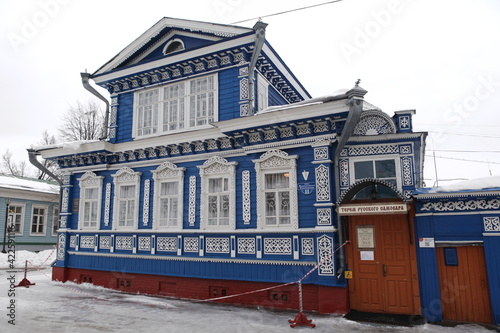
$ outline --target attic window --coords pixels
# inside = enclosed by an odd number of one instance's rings
[[[184,50],[184,43],[179,39],[173,39],[166,44],[164,48],[163,53],[165,55],[176,52]]]

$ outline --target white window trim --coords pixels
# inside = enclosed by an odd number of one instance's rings
[[[79,211],[78,226],[78,230],[98,230],[100,227],[101,218],[102,194],[103,176],[98,176],[94,173],[88,170],[83,176],[77,179],[79,181],[80,193]],[[89,188],[98,188],[97,209],[97,222],[95,227],[84,227],[84,223],[83,219],[84,213],[84,191]]]
[[[146,138],[160,135],[191,131],[201,129],[212,128],[213,126],[209,123],[203,125],[191,127],[189,115],[190,115],[190,95],[189,91],[190,87],[190,82],[204,77],[208,77],[212,76],[214,81],[214,122],[217,122],[219,114],[218,109],[219,94],[218,75],[217,73],[213,74],[193,77],[183,81],[178,81],[167,84],[139,90],[134,93],[133,120],[133,138]],[[170,85],[181,83],[179,82],[184,82],[185,86],[185,101],[184,105],[185,109],[185,126],[183,129],[179,129],[167,131],[163,131],[163,121],[162,121],[164,112],[163,108],[164,94],[164,88]],[[139,106],[139,94],[152,90],[158,90],[159,98],[158,107],[159,105],[158,114],[158,131],[155,133],[144,135],[138,135],[138,120],[139,114],[138,110]]]
[[[42,237],[47,235],[48,214],[48,208],[50,208],[46,205],[42,205],[34,204],[33,206],[32,204],[30,223],[29,228],[29,235],[32,236],[38,237]],[[33,219],[34,215],[34,210],[36,209],[44,209],[43,222],[44,220],[43,227],[43,232],[39,233],[36,233],[32,232]]]
[[[26,208],[26,204],[24,203],[11,202],[9,205],[9,210],[11,206],[21,207],[22,210],[21,215],[20,228],[19,232],[16,232],[15,235],[18,236],[23,235],[24,231],[25,220]],[[31,226],[31,219],[30,221],[30,228]]]
[[[205,229],[218,230],[216,229],[227,230],[235,230],[236,226],[236,217],[235,219],[236,211],[236,198],[235,171],[237,162],[229,162],[224,158],[217,156],[213,156],[205,162],[202,166],[198,166],[200,171],[201,183],[201,193],[200,216],[200,228]],[[218,178],[222,176],[227,176],[229,181],[228,185],[229,199],[229,225],[219,226],[208,226],[208,216],[207,212],[208,206],[208,184],[210,178]]]
[[[164,162],[156,170],[150,171],[153,173],[154,185],[153,222],[153,229],[181,230],[183,227],[183,211],[184,185],[183,187],[184,179],[184,172],[186,168],[178,168],[175,164],[168,162]],[[159,226],[160,214],[160,184],[165,181],[177,181],[179,186],[178,191],[178,226]]]
[[[163,55],[166,55],[176,53],[185,50],[185,46],[184,42],[180,39],[178,38],[174,38],[166,43],[162,51]],[[182,46],[182,49],[180,50],[175,51],[167,53],[166,52],[169,46],[175,42],[179,42]]]
[[[278,149],[274,149],[265,153],[257,160],[252,160],[255,164],[257,184],[257,229],[277,229],[281,230],[286,229],[298,229],[298,206],[297,183],[296,160],[298,159],[298,155],[293,155],[289,156],[286,152]],[[289,174],[290,184],[290,224],[284,225],[275,225],[269,226],[265,224],[266,214],[265,194],[265,175],[271,173],[281,173],[281,172]]]
[[[373,161],[388,160],[394,160],[395,164],[395,168],[396,178],[397,189],[402,189],[401,180],[402,182],[401,175],[401,169],[399,161],[399,155],[394,155],[390,155],[376,156],[369,156],[349,158],[349,168],[350,172],[349,173],[350,183],[353,184],[358,181],[362,179],[355,180],[355,174],[354,163],[357,162],[370,161],[375,162]],[[379,179],[383,181],[385,179]]]
[[[57,234],[57,230],[59,229],[58,222],[59,224],[60,214],[58,207],[59,206],[54,206],[52,210],[52,217],[51,234],[52,236],[56,236]],[[54,233],[54,226],[56,226],[58,227]]]
[[[113,230],[134,230],[138,228],[139,218],[139,204],[140,182],[140,177],[141,173],[133,171],[130,167],[123,167],[116,172],[116,174],[112,175],[114,184],[113,216]],[[129,185],[135,185],[135,201],[134,205],[136,210],[135,213],[135,224],[132,226],[119,226],[119,209],[118,205],[119,197],[118,193],[120,186],[126,186]]]

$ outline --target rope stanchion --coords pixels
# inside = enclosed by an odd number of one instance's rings
[[[24,277],[19,284],[14,287],[24,287],[29,288],[29,286],[34,285],[35,285],[35,283],[31,283],[27,278],[27,270],[28,260],[26,260],[25,264]]]

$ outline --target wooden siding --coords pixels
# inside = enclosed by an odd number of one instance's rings
[[[456,248],[458,259],[458,265],[446,265],[444,255],[444,248],[437,248],[437,255],[440,283],[443,319],[458,321],[488,323],[492,323],[492,318],[486,271],[486,265],[482,246],[464,246]]]

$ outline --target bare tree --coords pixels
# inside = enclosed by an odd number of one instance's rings
[[[43,166],[55,175],[59,177],[61,173],[58,166],[56,161],[44,159],[44,160],[40,162]],[[56,143],[56,139],[54,135],[50,135],[46,129],[42,134],[42,138],[37,144],[37,146],[48,146],[52,145]],[[48,180],[54,180],[44,171],[38,169],[36,177],[37,179]]]
[[[15,176],[27,176],[27,171],[28,173],[26,161],[17,162],[13,161],[12,156],[12,152],[8,149],[7,149],[1,158],[1,167],[2,173]]]
[[[104,113],[98,102],[91,100],[84,103],[77,101],[75,105],[69,107],[67,114],[64,116],[62,125],[58,130],[60,139],[64,141],[98,140],[103,133],[104,117]]]

